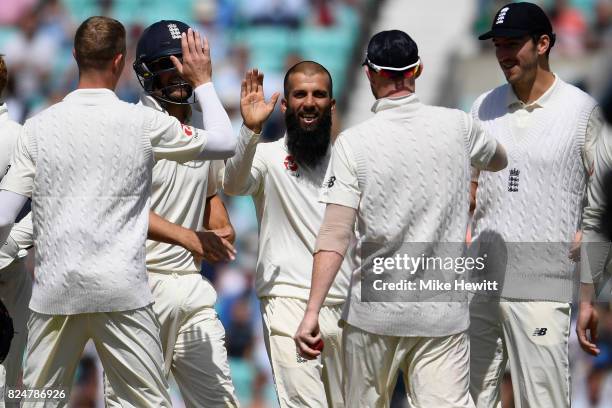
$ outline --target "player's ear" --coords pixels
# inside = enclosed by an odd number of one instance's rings
[[[336,106],[336,100],[332,98],[331,101],[331,110],[334,111]]]
[[[116,72],[121,73],[123,70],[125,63],[124,53],[119,53],[113,58],[112,63],[113,71]]]
[[[419,77],[422,73],[424,69],[424,64],[421,62],[418,67],[417,72],[416,72],[414,77],[415,79]]]
[[[372,77],[368,66],[364,66],[364,70],[367,77],[370,82],[372,82]]]
[[[74,47],[72,49],[72,54],[75,60],[76,60],[76,51]]]
[[[282,113],[284,114],[286,112],[287,108],[287,102],[285,98],[282,98],[281,101],[281,106],[280,108]]]

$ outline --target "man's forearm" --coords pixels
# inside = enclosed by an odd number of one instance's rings
[[[252,167],[254,158],[259,140],[259,134],[255,133],[243,125],[241,128],[235,155],[226,161],[225,172],[223,182],[223,188],[226,194],[233,195],[245,195],[250,193],[257,188],[258,181],[252,174]]]
[[[314,255],[313,268],[311,283],[311,289],[306,311],[306,313],[311,313],[318,314],[332,285],[341,266],[343,260],[343,256],[336,252],[323,250],[318,252]]]
[[[189,235],[192,234],[192,231],[179,225],[170,222],[160,216],[151,210],[149,213],[149,220],[148,239],[180,246],[186,247]]]
[[[207,142],[204,150],[198,157],[198,159],[224,159],[233,156],[236,146],[236,142],[229,117],[218,98],[216,92],[212,83],[207,83],[196,88],[194,91],[197,97],[202,113],[202,120],[207,133]]]
[[[208,198],[207,197],[204,219],[204,228],[216,232],[233,244],[235,240],[235,232],[232,225],[226,208],[223,202],[219,196],[216,194]]]

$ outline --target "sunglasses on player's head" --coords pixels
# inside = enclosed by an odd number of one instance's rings
[[[416,75],[417,72],[421,63],[420,57],[415,63],[401,68],[380,66],[373,63],[367,57],[365,63],[365,64],[376,72],[382,76],[386,78],[392,78],[397,76],[397,74],[401,72],[405,78],[409,78]]]
[[[175,68],[173,63],[169,56],[165,56],[151,62],[147,64],[150,71],[154,72],[170,70]],[[175,55],[179,59],[182,63],[182,55]]]

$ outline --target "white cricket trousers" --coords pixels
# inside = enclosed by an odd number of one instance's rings
[[[146,408],[151,407],[171,407],[167,381],[163,373],[163,359],[159,336],[159,326],[150,305],[139,309],[117,312],[104,312],[69,315],[48,315],[37,313],[32,311],[28,323],[29,333],[24,373],[24,388],[29,389],[52,388],[66,388],[69,395],[74,378],[75,372],[85,345],[90,338],[94,344],[105,371],[122,407]],[[68,400],[33,401],[24,403],[23,407],[66,407]]]
[[[265,342],[273,373],[279,402],[282,408],[295,407],[324,407],[345,408],[342,393],[343,364],[342,359],[342,329],[339,324],[343,305],[322,306],[319,317],[319,325],[324,347],[320,358],[313,360],[306,360],[299,355],[293,338],[304,315],[306,302],[299,299],[280,297],[267,297],[261,299],[261,307]]]
[[[211,284],[198,273],[184,274],[175,274],[149,273],[149,283],[155,302],[152,307],[161,327],[160,336],[164,357],[164,374],[167,379],[172,372],[187,408],[204,407],[208,408],[239,407],[232,381],[225,344],[225,331],[213,307],[216,300],[216,294]],[[121,407],[113,388],[107,386],[105,390],[108,407]]]
[[[467,332],[441,337],[401,337],[373,334],[346,323],[343,335],[344,358],[346,370],[344,387],[346,407],[357,408],[379,408],[388,407],[397,381],[398,371],[402,370],[410,408],[451,408],[474,407],[469,391],[469,363],[470,347]]]
[[[19,407],[19,402],[7,402],[5,406],[3,401],[4,387],[14,388],[18,386],[20,377],[22,373],[23,361],[23,356],[26,344],[28,334],[27,327],[27,321],[30,313],[29,306],[32,290],[32,281],[30,273],[25,269],[25,261],[20,259],[15,261],[5,268],[0,271],[0,298],[5,305],[12,319],[15,333],[11,343],[10,351],[5,360],[0,367],[0,407],[14,408]]]
[[[478,408],[501,407],[500,386],[506,364],[510,363],[515,408],[536,408],[545,407],[570,408],[570,373],[568,347],[571,308],[569,303],[532,301],[490,301],[475,296],[470,305],[471,324],[469,332],[471,343],[471,370],[470,391]]]

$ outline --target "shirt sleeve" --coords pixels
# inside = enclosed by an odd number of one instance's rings
[[[7,190],[27,197],[31,197],[33,188],[35,172],[35,164],[30,151],[31,145],[31,140],[26,123],[22,129],[19,137],[16,143],[10,163],[7,171],[0,183],[0,190]]]
[[[209,168],[208,180],[207,189],[207,197],[211,197],[217,194],[222,184],[223,173],[225,168],[224,162],[221,160],[215,160],[211,162]]]
[[[176,118],[150,108],[145,108],[145,124],[148,128],[148,132],[154,155],[156,159],[165,159],[180,162],[186,162],[191,160],[220,159],[231,157],[235,153],[236,142],[233,135],[230,119],[218,99],[212,83],[208,83],[197,87],[195,91],[202,113],[202,121],[206,130],[199,129],[189,125],[180,123]]]
[[[223,188],[225,193],[231,195],[254,195],[261,189],[265,175],[267,171],[267,167],[264,161],[257,155],[257,147],[260,135],[255,133],[243,125],[241,128],[235,155],[227,160],[223,180]]]
[[[358,179],[355,159],[352,151],[345,137],[341,133],[333,145],[330,161],[320,194],[320,201],[329,204],[336,204],[341,205],[355,209],[358,209],[361,195]]]
[[[472,166],[478,169],[485,169],[496,152],[497,145],[497,141],[486,132],[485,131],[480,122],[465,114],[464,119],[465,117],[468,139],[468,147]]]
[[[610,263],[609,257],[610,249],[609,240],[603,235],[601,226],[604,213],[606,209],[607,193],[607,182],[612,176],[612,128],[605,126],[594,146],[593,170],[588,182],[587,195],[587,205],[584,209],[582,227],[584,231],[583,242],[581,250],[581,282],[588,283],[601,281],[604,266]]]
[[[589,176],[594,172],[595,151],[597,144],[601,136],[604,124],[604,120],[601,108],[598,106],[595,107],[590,116],[587,126],[584,145],[581,154],[585,171]]]

